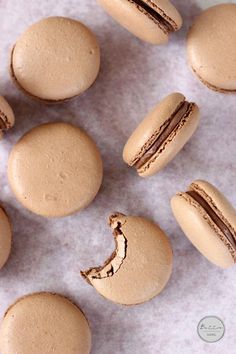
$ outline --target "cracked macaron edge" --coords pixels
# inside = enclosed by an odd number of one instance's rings
[[[127,255],[128,243],[127,239],[124,234],[122,228],[126,222],[126,216],[121,213],[113,213],[109,218],[109,224],[113,231],[113,235],[115,243],[115,249],[111,255],[104,263],[102,266],[94,267],[88,269],[80,272],[82,277],[91,285],[93,285],[93,280],[100,280],[110,278],[120,271],[123,265]]]

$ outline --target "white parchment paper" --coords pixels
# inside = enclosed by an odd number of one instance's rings
[[[15,111],[17,121],[15,127],[0,144],[0,198],[13,222],[14,238],[11,258],[0,274],[0,316],[17,297],[32,292],[44,290],[62,293],[77,302],[85,312],[90,322],[93,334],[93,345],[92,354],[175,354],[236,353],[234,348],[236,327],[235,315],[236,269],[221,270],[212,265],[200,255],[183,235],[172,215],[169,203],[171,196],[179,190],[184,190],[193,179],[204,178],[217,185],[236,207],[235,179],[236,175],[236,96],[218,94],[207,89],[193,76],[186,63],[185,38],[187,30],[193,19],[202,9],[221,1],[174,0],[184,18],[184,28],[173,37],[167,46],[152,46],[136,39],[107,16],[94,0],[44,0],[40,1],[14,0],[0,0],[0,92],[8,98]],[[17,202],[9,188],[6,175],[7,159],[12,146],[24,132],[41,123],[60,120],[74,123],[85,129],[96,141],[101,151],[104,162],[104,180],[101,190],[93,204],[83,212],[68,218],[48,220],[34,215],[26,210]],[[102,68],[96,84],[85,94],[72,102],[58,106],[46,106],[32,101],[22,95],[11,83],[8,72],[9,50],[24,29],[39,19],[52,15],[63,15],[81,20],[97,34],[102,50]],[[102,298],[80,277],[80,270],[92,266],[100,265],[113,250],[114,246],[111,231],[107,225],[107,218],[112,211],[146,216],[159,223],[169,236],[174,250],[174,271],[166,290],[158,297],[145,305],[126,308],[111,303]],[[161,173],[149,179],[141,179],[122,162],[122,149],[129,135],[150,109],[163,97],[174,91],[183,92],[187,98],[200,104],[202,119],[200,128],[176,159]],[[197,335],[197,323],[206,315],[217,315],[225,322],[226,330],[224,338],[216,344],[205,344]]]

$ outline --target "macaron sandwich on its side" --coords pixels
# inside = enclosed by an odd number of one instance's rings
[[[84,278],[104,297],[116,303],[124,305],[135,305],[148,301],[160,293],[166,285],[170,277],[172,270],[172,259],[173,257],[171,245],[165,233],[154,223],[142,217],[126,216],[120,213],[115,213],[110,218],[110,225],[112,229],[116,244],[116,249],[111,256],[102,267],[92,268],[81,273]]]
[[[163,169],[177,154],[183,147],[191,137],[197,128],[199,121],[199,111],[198,107],[195,103],[186,101],[185,97],[179,93],[173,93],[161,101],[155,108],[140,124],[128,140],[123,151],[123,160],[129,165],[135,168],[141,177],[146,177],[151,176]]]
[[[177,221],[185,234],[200,252],[210,261],[219,267],[226,268],[233,266],[236,262],[236,211],[222,193],[209,183],[202,180],[195,180],[190,186],[187,192],[181,192],[176,194],[171,201],[172,210]]]
[[[106,11],[109,14],[121,25],[132,33],[137,37],[152,44],[159,44],[167,42],[171,33],[180,29],[182,25],[182,19],[180,14],[170,1],[166,0],[98,0],[98,1]]]

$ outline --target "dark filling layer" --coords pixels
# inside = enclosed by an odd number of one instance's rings
[[[169,122],[163,132],[161,133],[150,147],[143,155],[135,164],[136,169],[140,169],[144,164],[148,162],[153,155],[158,151],[161,146],[173,131],[179,124],[185,115],[186,117],[192,109],[193,104],[188,102],[184,102],[172,116],[170,117]]]
[[[206,212],[210,217],[212,220],[221,231],[226,237],[233,247],[236,249],[236,242],[235,235],[230,231],[228,227],[220,218],[208,203],[195,191],[188,191],[187,194],[191,196]]]
[[[135,3],[143,9],[157,21],[163,29],[165,31],[168,33],[174,32],[175,30],[173,26],[157,12],[152,8],[144,2],[141,0],[133,0],[134,4]]]

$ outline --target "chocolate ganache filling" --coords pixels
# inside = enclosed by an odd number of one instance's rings
[[[195,191],[187,191],[189,192],[185,192],[189,195],[203,208],[210,217],[215,224],[221,231],[226,237],[233,247],[236,249],[236,235],[233,234],[225,223],[221,219],[216,213],[213,209],[205,200],[200,194]]]
[[[149,148],[141,157],[135,164],[135,169],[139,169],[148,162],[153,155],[158,151],[161,146],[174,130],[179,124],[184,117],[187,117],[192,110],[194,103],[184,102],[174,113],[169,119],[165,128],[163,131]]]
[[[164,18],[156,11],[150,6],[148,4],[141,0],[132,0],[132,1],[144,10],[152,17],[157,21],[160,26],[165,32],[170,33],[175,31],[175,28]]]

